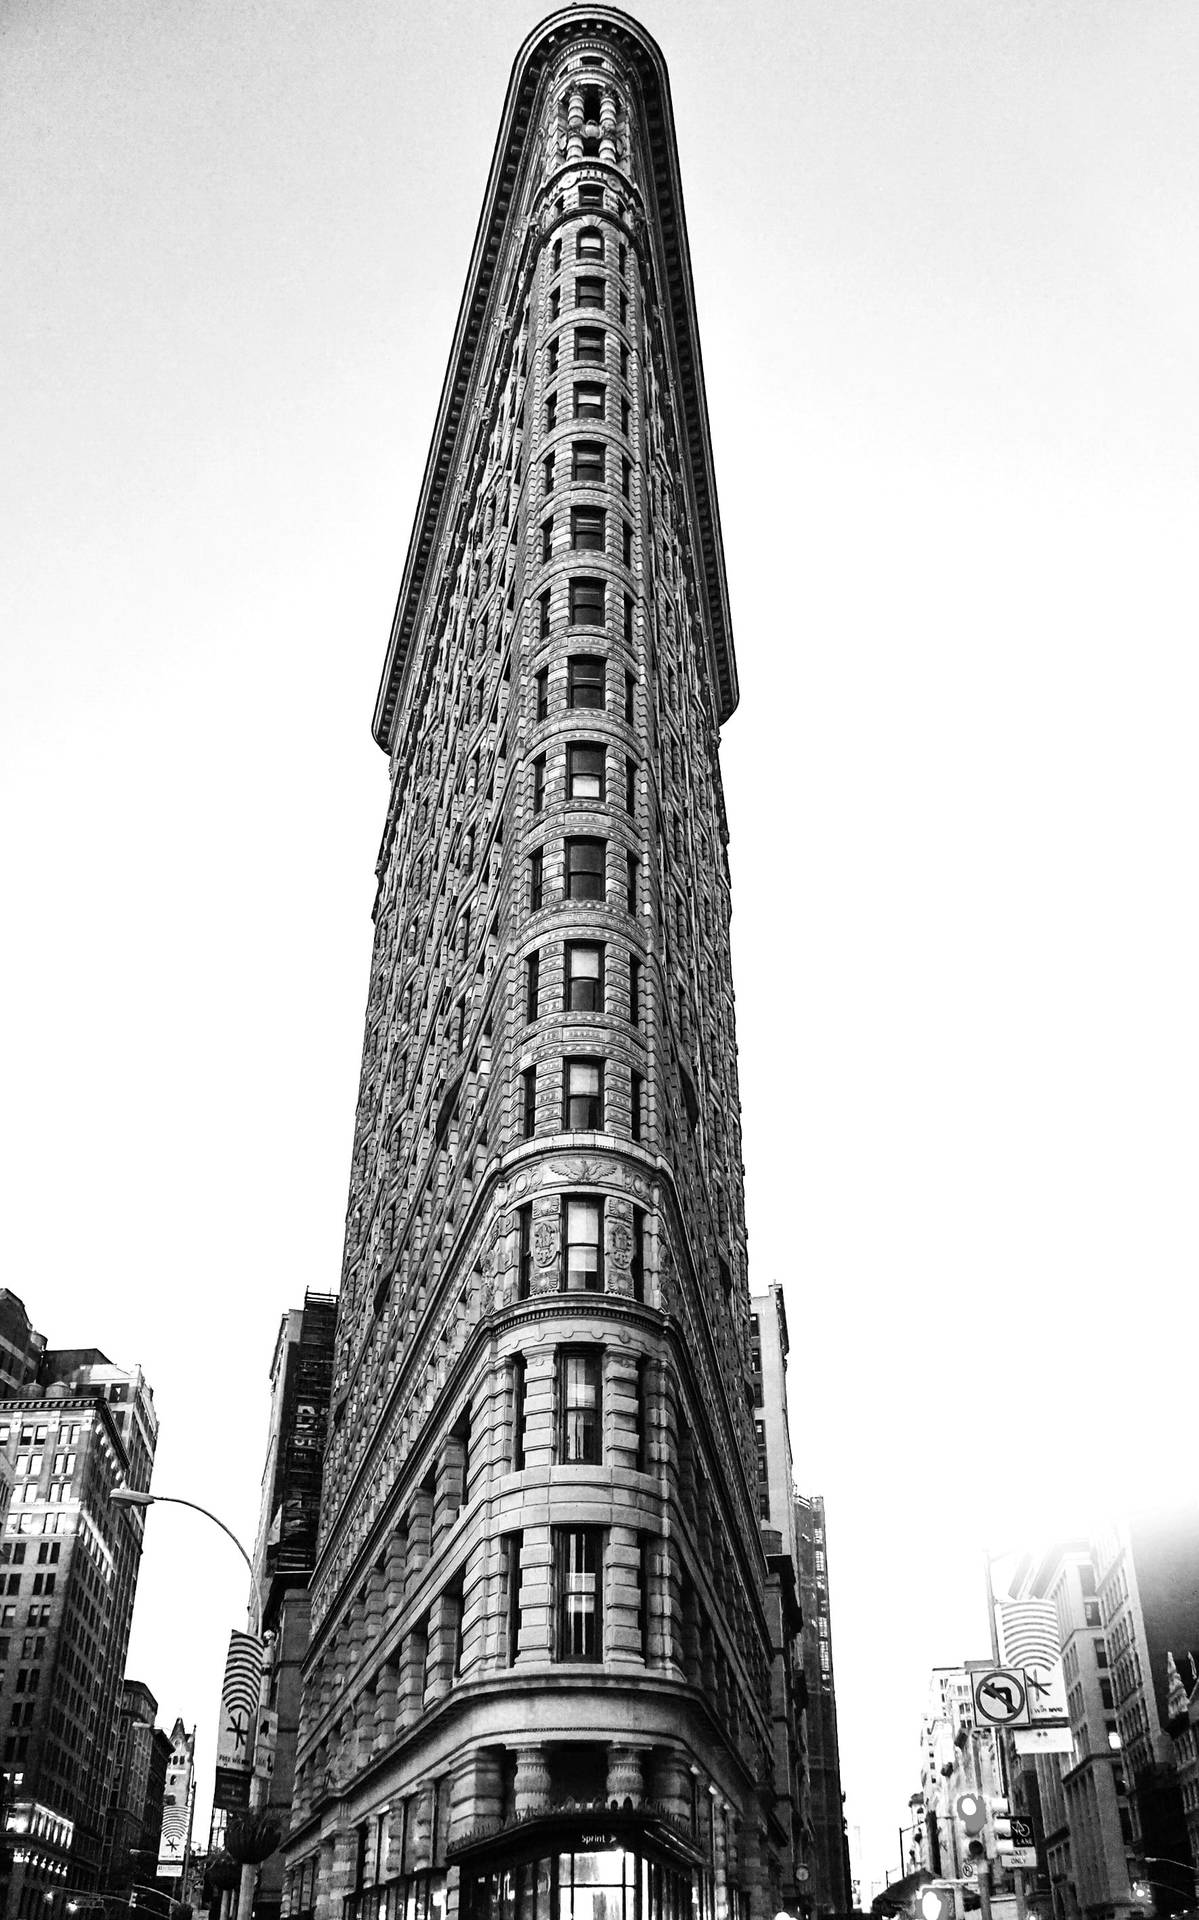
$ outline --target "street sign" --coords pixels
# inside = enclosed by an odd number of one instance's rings
[[[1046,1726],[1037,1724],[1026,1730],[1017,1730],[1013,1737],[1016,1752],[1021,1755],[1058,1753],[1070,1755],[1075,1751],[1070,1726]]]
[[[1006,1863],[1019,1868],[1035,1868],[1037,1861],[1034,1832],[1031,1821],[1025,1817],[1013,1815],[1010,1820],[1011,1837],[1009,1844],[999,1849],[999,1857]]]
[[[248,1808],[250,1801],[250,1772],[248,1768],[230,1767],[218,1764],[215,1770],[215,1781],[213,1804],[215,1809],[232,1810]]]
[[[1012,1668],[992,1668],[974,1677],[973,1691],[976,1718],[981,1725],[997,1727],[1028,1726],[1030,1719],[1027,1692],[1023,1672]]]

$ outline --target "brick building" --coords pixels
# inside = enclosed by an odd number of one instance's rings
[[[609,1918],[697,1912],[709,1920],[775,1913],[783,1869],[771,1829],[770,1649],[756,1490],[740,1132],[728,935],[730,903],[717,739],[738,693],[669,85],[660,50],[633,20],[604,6],[556,13],[524,42],[509,85],[383,674],[373,729],[390,762],[317,1557],[284,1910],[336,1920],[415,1913],[556,1916],[600,1899]]]

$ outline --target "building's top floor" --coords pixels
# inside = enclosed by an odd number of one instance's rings
[[[46,1337],[34,1329],[21,1299],[7,1288],[0,1288],[0,1392],[17,1390],[35,1378],[46,1344]]]
[[[512,258],[523,243],[529,172],[585,163],[627,167],[632,147],[638,152],[639,230],[652,261],[671,359],[682,465],[698,543],[698,586],[711,638],[719,718],[725,720],[737,705],[738,683],[693,284],[668,75],[660,48],[639,23],[615,7],[571,7],[553,13],[529,35],[516,57],[505,101],[406,561],[373,721],[375,740],[389,751],[407,659],[430,593],[452,485],[465,457],[472,404],[495,348]],[[617,146],[614,123],[618,117],[636,125]],[[596,124],[587,120],[589,93],[596,94]]]

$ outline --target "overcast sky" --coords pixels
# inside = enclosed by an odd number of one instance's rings
[[[640,11],[671,71],[743,696],[725,734],[752,1284],[785,1283],[791,1332],[791,1421],[801,1486],[826,1495],[843,1770],[865,1899],[896,1861],[929,1666],[987,1651],[981,1551],[1192,1473],[1198,970],[1195,858],[1199,7],[1185,0],[653,0]],[[387,766],[368,729],[421,474],[512,56],[543,9],[509,0],[417,8],[390,0],[6,0],[0,11],[0,345],[6,385],[0,435],[3,1114],[0,1274],[55,1344],[94,1344],[149,1374],[162,1424],[155,1486],[211,1505],[249,1542],[257,1509],[272,1345],[282,1309],[337,1285]],[[198,1729],[204,1841],[224,1643],[245,1596],[234,1550],[195,1516],[163,1507],[150,1516],[129,1668]]]

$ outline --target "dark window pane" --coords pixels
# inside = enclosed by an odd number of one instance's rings
[[[601,839],[585,839],[579,838],[566,841],[566,894],[569,899],[603,901],[606,895],[606,842]]]
[[[577,577],[570,580],[570,620],[572,624],[603,625],[605,617],[604,583],[602,579],[583,577]]]
[[[602,709],[605,705],[605,661],[603,656],[589,655],[572,656],[568,663],[568,706],[572,708]]]

